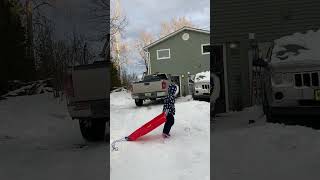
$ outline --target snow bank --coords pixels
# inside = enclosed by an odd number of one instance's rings
[[[201,72],[196,74],[195,77],[195,83],[200,82],[210,82],[210,71],[204,71],[206,72]]]
[[[320,29],[317,31],[308,30],[305,34],[300,33],[296,33],[292,35],[286,36],[285,36],[274,41],[276,43],[275,44],[272,55],[272,62],[270,63],[275,63],[288,60],[293,61],[302,61],[305,63],[311,60],[313,64],[315,60],[319,62],[320,60],[320,53],[319,49],[320,45]]]
[[[114,90],[114,91],[110,93],[110,105],[117,106],[130,105],[134,105],[134,99],[132,99],[131,95],[128,91],[124,89],[119,89],[121,90],[117,89],[119,90]]]
[[[15,89],[5,94],[2,97],[22,96],[30,95],[41,94],[47,92],[53,92],[53,90],[50,84],[51,79],[47,79],[45,80],[41,80],[30,82],[24,83],[20,81],[17,80],[10,82],[10,86],[11,86]]]

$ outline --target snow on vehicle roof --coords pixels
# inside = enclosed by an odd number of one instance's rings
[[[195,81],[194,81],[195,83],[200,82],[210,82],[210,71],[204,71],[206,72],[201,72],[196,74],[195,77]]]
[[[274,41],[275,42],[274,47],[272,54],[272,59],[271,64],[274,65],[285,62],[294,61],[291,63],[298,63],[298,62],[306,64],[311,63],[315,63],[315,61],[320,61],[320,53],[319,49],[320,45],[320,29],[316,31],[310,30],[303,34],[304,33],[295,33],[291,35],[282,37]]]

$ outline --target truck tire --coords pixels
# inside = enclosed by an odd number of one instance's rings
[[[106,120],[104,119],[97,119],[88,118],[84,119],[79,119],[80,130],[83,137],[85,139],[89,141],[99,141],[104,139],[105,137]]]
[[[273,119],[271,111],[267,109],[268,110],[265,110],[266,121],[272,123],[273,121]]]
[[[192,96],[193,100],[198,100],[198,99],[193,93]]]
[[[273,113],[272,112],[270,108],[271,107],[267,107],[265,115],[266,115],[266,122],[273,123],[280,123],[279,117],[278,117]]]
[[[278,121],[276,119],[275,115],[272,113],[269,103],[266,93],[264,93],[263,104],[262,102],[263,106],[263,111],[266,117],[266,122],[273,123],[277,123]]]
[[[142,106],[143,104],[143,100],[141,99],[135,99],[135,102],[136,106]]]

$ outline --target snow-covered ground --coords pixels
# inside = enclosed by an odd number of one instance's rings
[[[206,102],[194,101],[189,97],[178,98],[176,104],[176,110],[175,123],[170,131],[171,137],[165,140],[161,137],[163,125],[135,141],[131,142],[121,142],[117,144],[118,151],[113,151],[110,147],[110,159],[111,167],[110,171],[112,180],[121,180],[125,179],[136,180],[148,179],[157,180],[162,180],[166,179],[171,180],[209,180],[210,178],[210,122],[210,104]],[[110,139],[110,143],[117,139],[127,136],[142,125],[154,117],[162,112],[162,104],[158,103],[148,104],[141,107],[136,107],[128,92],[123,91],[111,93],[110,101],[111,103],[111,122],[110,126],[111,130]]]
[[[234,112],[219,115],[216,120],[211,133],[211,165],[213,172],[210,177],[214,180],[253,180],[288,179],[292,180],[309,179],[307,180],[319,179],[320,173],[320,162],[319,158],[320,152],[320,131],[302,126],[290,126],[282,124],[278,124],[266,123],[260,107],[253,107],[240,112]],[[248,120],[257,120],[252,124],[248,124]]]
[[[104,143],[87,143],[82,139],[79,128],[78,122],[71,120],[66,109],[64,102],[54,99],[52,94],[45,93],[40,95],[13,97],[0,101],[0,180],[41,180],[45,179],[50,180],[66,180],[75,179],[79,180],[98,179],[104,180],[108,178],[107,169],[109,165],[108,152],[108,146]]]

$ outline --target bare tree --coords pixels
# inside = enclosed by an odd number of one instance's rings
[[[160,38],[165,36],[177,30],[186,26],[189,27],[196,27],[191,21],[186,18],[187,17],[181,16],[183,17],[175,18],[177,17],[174,18],[170,21],[169,22],[165,21],[161,23],[161,28],[159,36]],[[139,35],[139,38],[137,39],[134,47],[137,49],[141,58],[139,62],[138,61],[139,65],[141,62],[146,68],[146,72],[148,72],[148,59],[147,55],[143,49],[143,48],[153,42],[155,38],[154,37],[153,35],[145,31],[141,31]]]
[[[104,42],[102,49],[101,56],[106,59],[109,55],[109,50],[113,43],[115,43],[117,35],[122,33],[127,25],[128,23],[126,16],[122,15],[121,12],[121,7],[119,1],[120,0],[93,0],[93,2],[90,7],[92,16],[91,20],[95,25],[99,34],[98,39],[100,41]],[[110,14],[110,4],[112,5],[112,9]]]
[[[173,32],[186,26],[189,27],[196,27],[193,23],[184,16],[178,18],[176,17],[174,17],[170,22],[166,22],[166,21],[161,23],[161,28],[160,35],[158,36],[163,37]]]
[[[139,51],[140,58],[141,56],[141,61],[140,61],[146,68],[146,72],[148,72],[148,57],[146,53],[143,48],[152,42],[153,42],[154,38],[152,34],[145,31],[142,31],[139,35],[139,40],[138,38],[135,44],[135,48]]]
[[[48,17],[47,19],[43,14],[43,8],[46,7],[53,7],[53,3],[52,0],[27,0],[25,1],[24,14],[24,21],[26,29],[26,36],[27,52],[27,56],[33,58],[34,58],[34,37],[38,26],[43,26],[45,22],[42,21],[44,20],[48,21]]]

